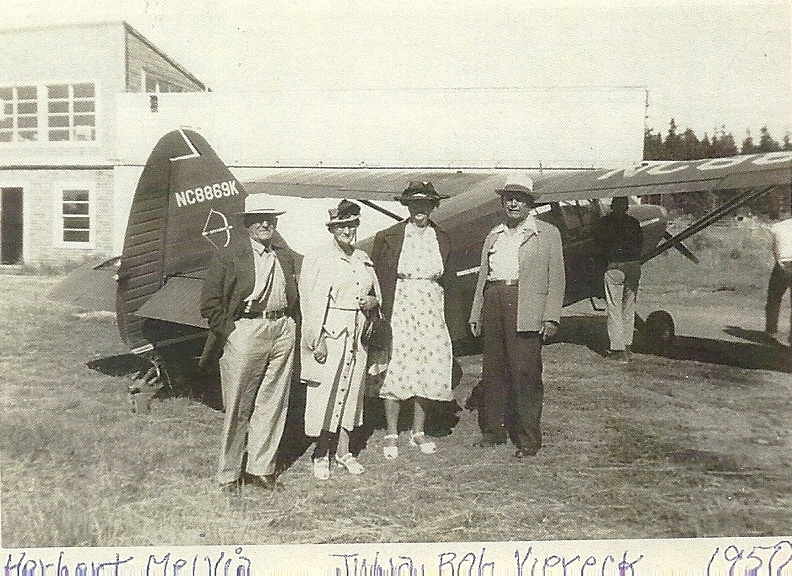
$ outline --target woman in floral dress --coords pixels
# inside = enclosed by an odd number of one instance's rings
[[[426,410],[430,401],[451,401],[452,347],[444,313],[444,285],[449,269],[450,240],[448,235],[428,218],[444,196],[437,193],[430,182],[411,182],[397,199],[409,209],[410,218],[376,234],[372,250],[372,260],[382,288],[382,312],[385,319],[390,321],[393,334],[390,360],[379,395],[384,399],[387,430],[382,451],[387,459],[398,457],[398,420],[402,400],[411,400],[415,409],[409,443],[425,454],[435,453],[436,443],[426,437],[424,430]]]

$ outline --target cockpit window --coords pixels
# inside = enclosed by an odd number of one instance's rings
[[[599,218],[600,214],[599,204],[592,200],[585,199],[581,200],[567,201],[558,203],[565,228],[571,231],[576,231],[595,222]]]

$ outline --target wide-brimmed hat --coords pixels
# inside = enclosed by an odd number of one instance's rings
[[[276,217],[285,213],[286,212],[272,208],[259,206],[262,202],[254,197],[254,195],[250,195],[245,198],[244,210],[236,213],[239,216],[252,216],[256,215],[265,216],[274,216]]]
[[[361,209],[359,205],[346,199],[342,199],[336,208],[329,209],[329,221],[325,224],[329,227],[338,225],[358,223],[359,225],[359,217]]]
[[[399,201],[403,204],[417,200],[430,200],[438,202],[442,199],[448,198],[451,196],[439,194],[435,189],[431,182],[427,181],[410,181],[407,187],[403,191],[400,196],[395,196],[394,199]]]
[[[522,195],[529,199],[532,203],[537,200],[537,196],[534,191],[533,180],[526,174],[516,174],[510,176],[502,187],[496,189],[495,192],[500,195],[507,194],[517,194]]]

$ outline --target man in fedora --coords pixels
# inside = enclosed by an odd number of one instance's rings
[[[240,215],[248,234],[215,253],[204,281],[201,300],[201,314],[208,320],[211,339],[223,348],[219,362],[225,411],[217,479],[223,491],[234,496],[240,495],[243,481],[271,490],[281,486],[276,481],[276,452],[284,430],[295,346],[297,298],[296,272],[294,255],[276,233],[277,217],[282,213],[269,208],[251,208],[246,200],[246,208]],[[242,465],[245,451],[247,455],[246,471],[243,475]]]
[[[541,346],[557,332],[565,289],[565,275],[561,237],[557,228],[529,214],[536,201],[531,178],[522,174],[495,191],[500,195],[506,222],[493,228],[484,241],[478,278],[469,323],[474,337],[483,334],[483,369],[478,417],[482,437],[479,446],[492,446],[505,443],[507,434],[516,446],[515,458],[522,458],[535,455],[542,444],[540,425],[543,395]]]

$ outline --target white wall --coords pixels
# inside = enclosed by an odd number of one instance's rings
[[[183,93],[158,95],[158,112],[151,112],[149,95],[121,94],[118,99],[119,159],[143,162],[159,136],[184,124],[199,131],[229,165],[300,166],[358,166],[462,166],[567,167],[618,166],[642,159],[645,93],[643,89],[597,88],[589,89],[538,89],[262,92],[254,93]]]

